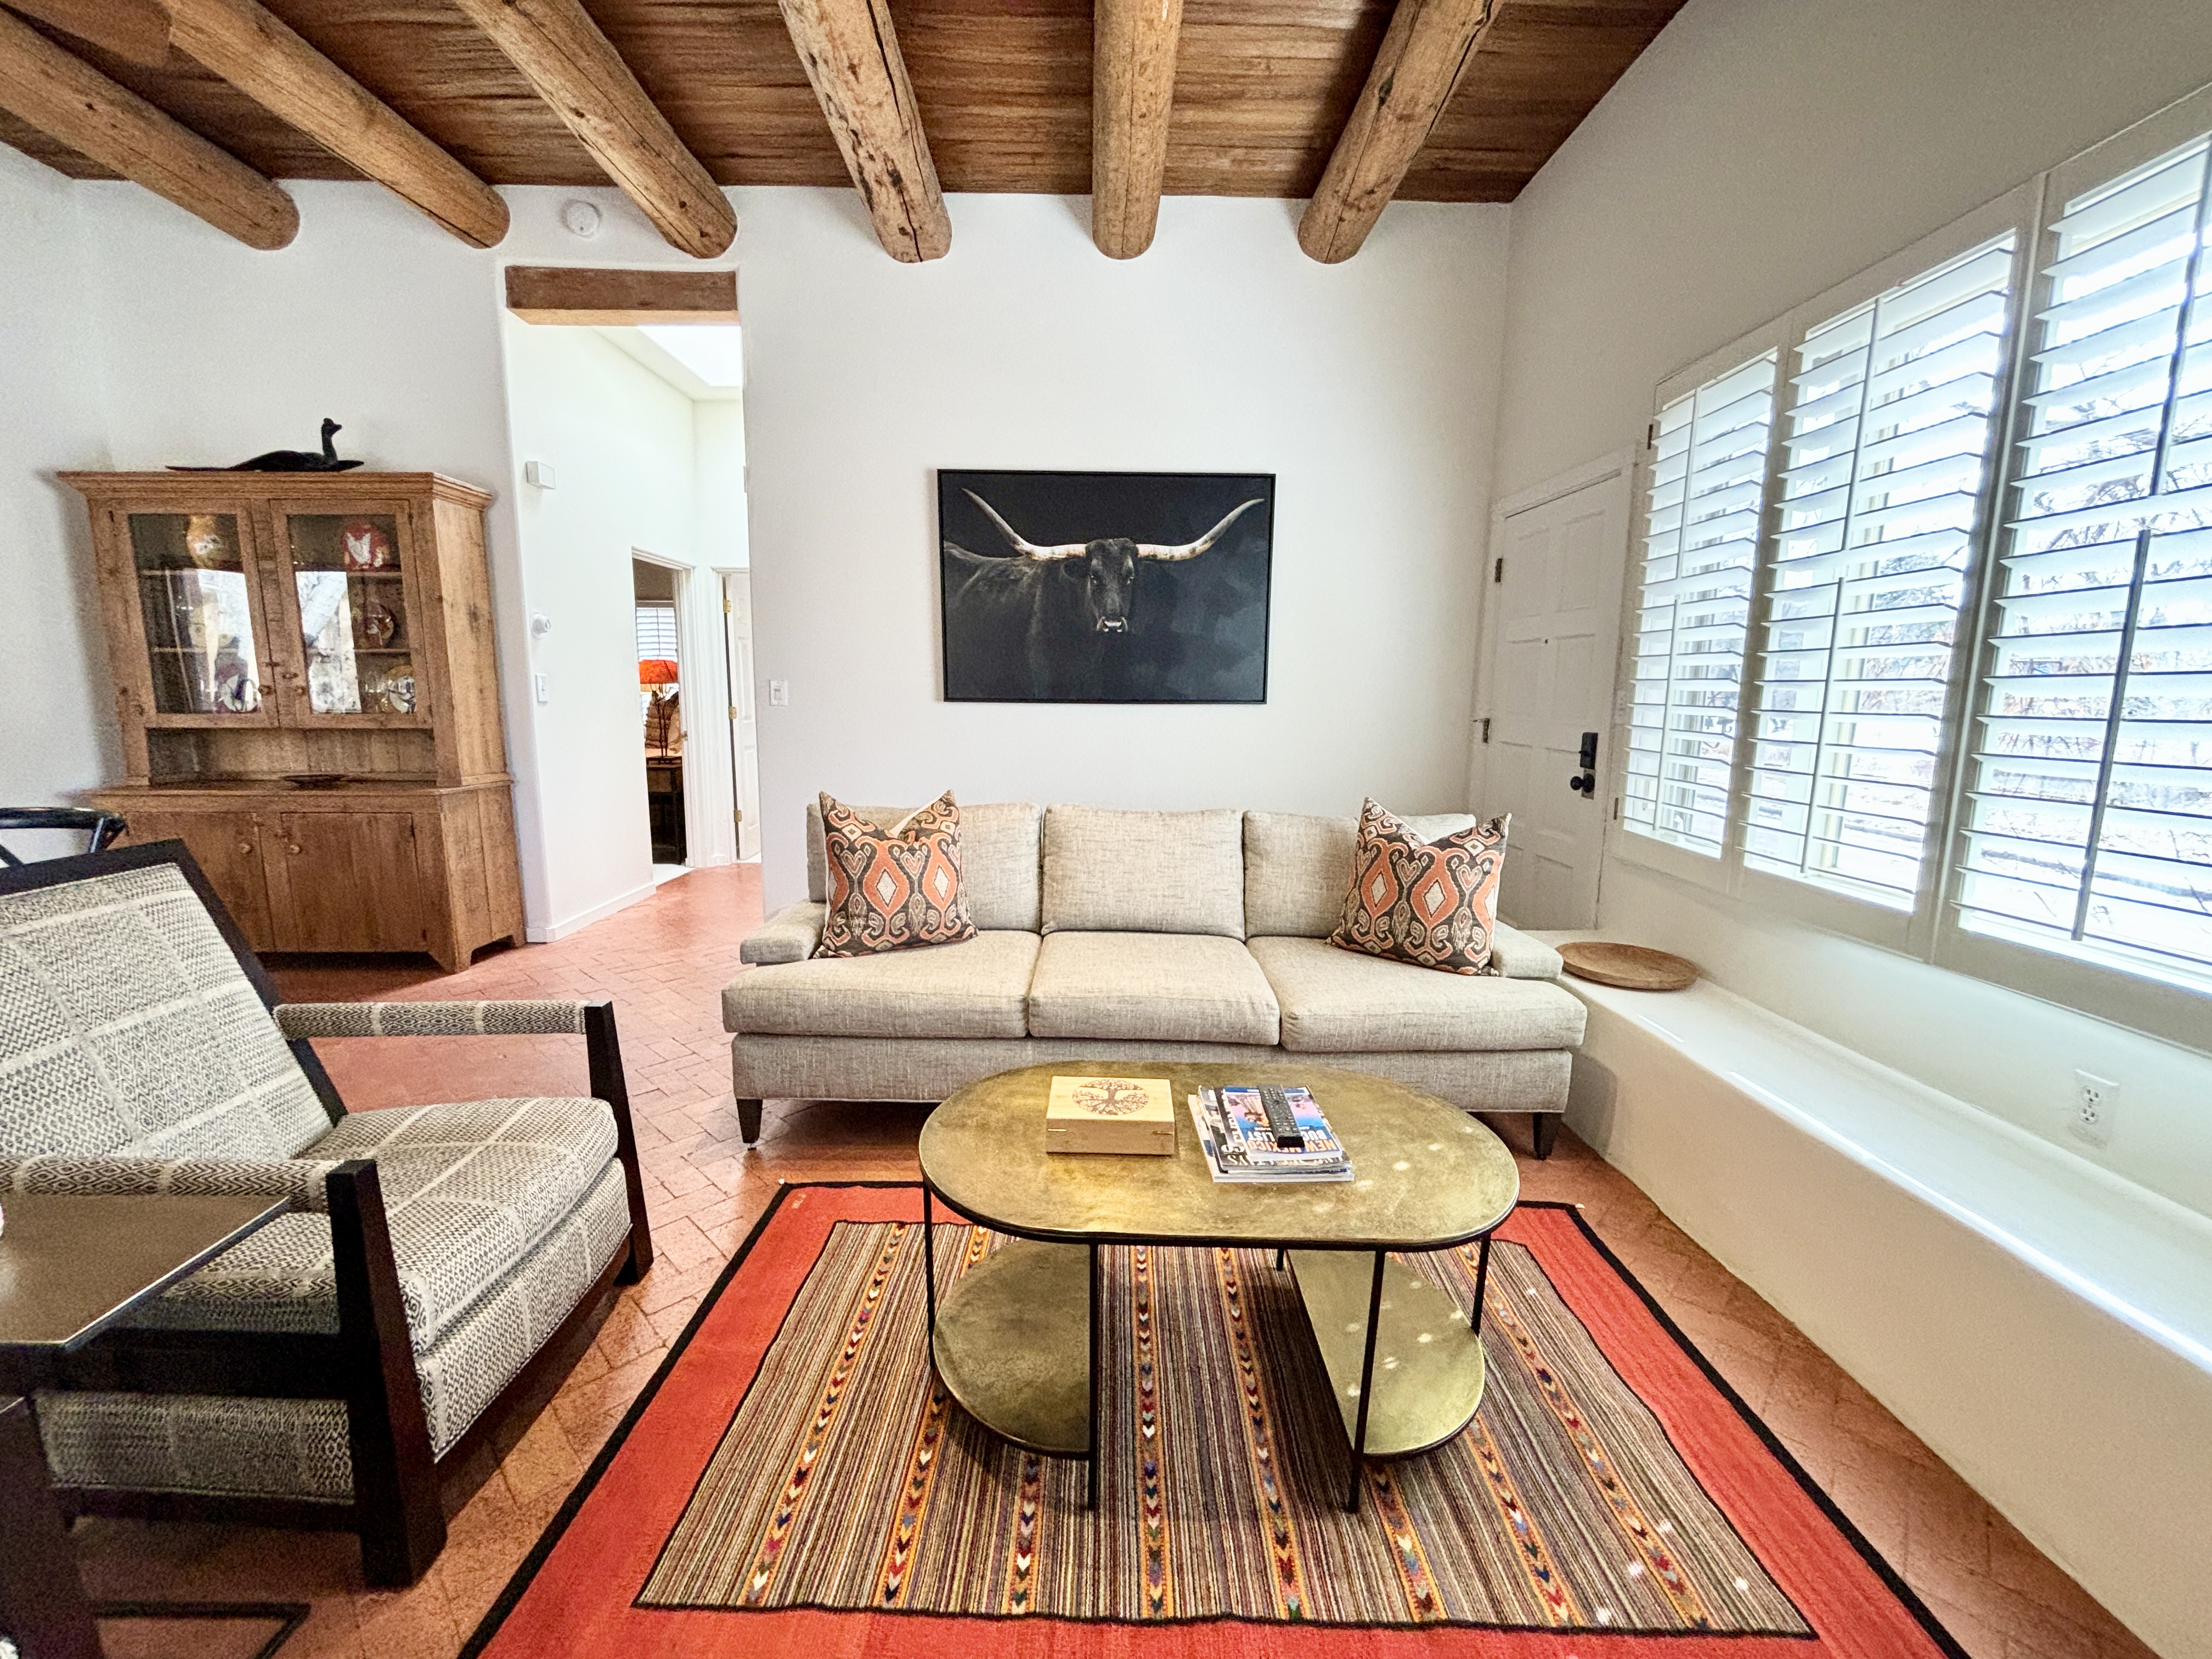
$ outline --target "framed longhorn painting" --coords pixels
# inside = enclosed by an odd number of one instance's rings
[[[945,693],[947,701],[1109,702],[1255,703],[1265,702],[1274,480],[1272,475],[942,471],[938,473]]]

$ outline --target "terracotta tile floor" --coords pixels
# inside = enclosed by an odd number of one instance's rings
[[[403,960],[277,963],[277,982],[290,1000],[386,996],[611,997],[616,1001],[643,1156],[659,1262],[644,1283],[628,1289],[555,1401],[452,1524],[450,1546],[422,1583],[404,1592],[365,1589],[350,1537],[91,1520],[76,1530],[83,1571],[97,1596],[312,1601],[313,1614],[284,1655],[438,1659],[455,1653],[611,1431],[781,1180],[910,1178],[923,1108],[771,1103],[763,1143],[749,1153],[738,1138],[716,994],[738,967],[738,941],[761,917],[757,870],[741,866],[698,872],[665,884],[649,900],[557,944],[499,951],[452,978]],[[1571,1200],[1977,1659],[2083,1659],[2149,1652],[1767,1304],[1698,1248],[1624,1178],[1564,1132],[1550,1162],[1521,1161],[1527,1196]],[[325,1061],[349,1103],[358,1107],[584,1089],[584,1055],[574,1039],[378,1040],[323,1043]],[[112,1627],[115,1653],[250,1654],[267,1628]],[[1526,1146],[1525,1118],[1499,1125],[1516,1149]]]

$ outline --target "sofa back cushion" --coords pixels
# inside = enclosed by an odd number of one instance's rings
[[[1245,924],[1241,815],[1232,809],[1176,811],[1135,811],[1054,805],[1045,812],[1043,833],[1042,930],[1182,933],[1244,938]]]
[[[1039,808],[1028,803],[989,803],[960,805],[961,878],[969,915],[975,927],[981,931],[1039,931]],[[827,902],[829,882],[819,801],[806,807],[808,896],[813,902]],[[887,830],[911,815],[915,807],[854,806],[848,809],[859,817]]]
[[[1352,879],[1358,828],[1358,817],[1255,811],[1243,815],[1245,923],[1249,937],[1327,938],[1341,921],[1346,896]],[[1432,842],[1471,828],[1477,820],[1469,814],[1434,814],[1401,819],[1421,840]]]
[[[212,918],[176,865],[161,863],[0,895],[0,1158],[62,1154],[283,1158],[329,1132],[330,1118]]]

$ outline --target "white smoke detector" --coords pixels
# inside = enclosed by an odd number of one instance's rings
[[[560,222],[566,229],[580,238],[589,239],[595,237],[601,228],[602,216],[599,208],[589,201],[574,199],[563,204],[559,214]]]

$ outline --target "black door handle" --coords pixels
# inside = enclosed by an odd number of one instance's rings
[[[1585,772],[1571,775],[1569,781],[1570,788],[1582,793],[1586,799],[1593,796],[1595,787],[1595,779],[1593,774]]]

